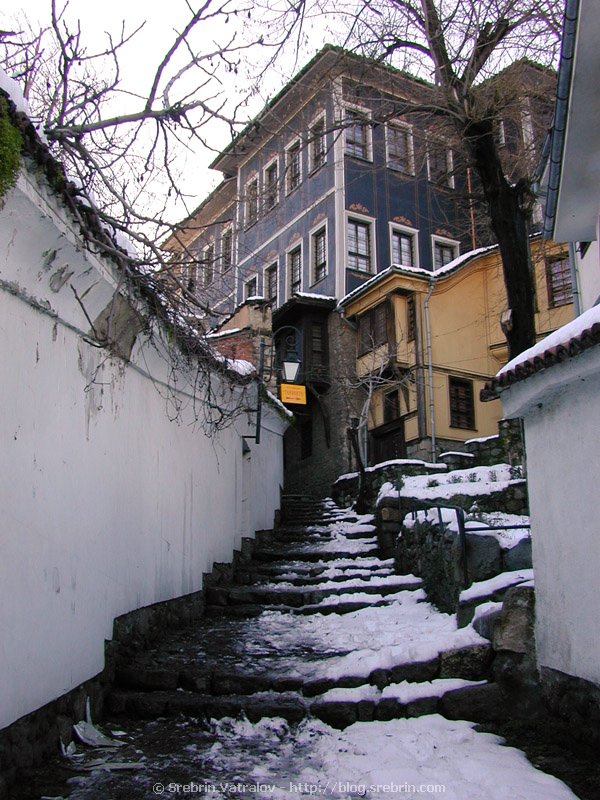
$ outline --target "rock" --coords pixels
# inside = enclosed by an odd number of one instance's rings
[[[125,688],[145,690],[173,690],[177,688],[180,673],[176,670],[149,668],[134,664],[128,667],[118,669],[116,675],[118,684]]]
[[[471,645],[457,650],[441,652],[440,657],[440,667],[439,676],[443,678],[450,677],[456,677],[471,680],[483,679],[487,674],[493,655],[490,645]]]
[[[532,568],[532,544],[530,536],[522,539],[513,547],[507,550],[503,551],[503,571],[509,571]]]
[[[324,701],[317,701],[311,705],[311,712],[324,722],[335,728],[340,729],[347,727],[357,721],[358,703],[339,701],[332,702]]]
[[[491,642],[493,638],[494,628],[502,610],[498,608],[491,608],[491,609],[477,616],[473,623],[473,627],[480,636],[487,639]]]
[[[505,699],[499,687],[495,684],[485,684],[478,686],[469,686],[446,692],[440,700],[440,712],[449,719],[464,719],[479,722],[485,722],[501,720],[508,716],[508,711]]]
[[[499,542],[495,536],[482,534],[472,534],[466,533],[467,563],[468,574],[471,581],[478,581],[485,580],[502,572],[502,554]]]
[[[530,586],[516,586],[508,590],[505,596],[502,611],[494,629],[493,645],[495,650],[505,650],[517,653],[525,653],[534,646],[534,630],[535,596],[534,588]]]
[[[403,681],[418,682],[423,682],[433,680],[439,673],[440,659],[437,657],[429,661],[421,662],[412,662],[404,664],[395,665],[390,671],[391,683],[399,683]]]

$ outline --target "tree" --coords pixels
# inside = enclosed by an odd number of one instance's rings
[[[412,105],[408,102],[394,109],[393,113],[429,113],[441,130],[452,131],[461,144],[466,162],[478,179],[492,231],[501,252],[509,311],[503,324],[511,358],[535,343],[535,293],[529,253],[530,224],[534,200],[531,189],[533,166],[531,158],[525,159],[522,169],[507,171],[499,132],[507,114],[527,114],[515,77],[515,67],[501,74],[509,65],[533,59],[546,66],[555,63],[560,35],[560,4],[555,0],[389,0],[376,4],[365,1],[342,11],[349,31],[346,44],[371,57],[396,64],[417,74],[433,73],[434,85],[429,105]]]
[[[250,403],[245,387],[254,380],[244,369],[215,352],[204,337],[200,318],[209,308],[188,286],[180,265],[171,263],[159,244],[173,229],[188,199],[181,187],[182,154],[187,156],[195,146],[206,149],[210,127],[219,124],[231,136],[238,123],[247,123],[246,107],[256,87],[249,82],[247,91],[234,97],[227,82],[242,69],[242,56],[256,46],[267,59],[275,56],[294,31],[274,32],[268,42],[263,35],[251,36],[246,30],[252,6],[241,0],[205,0],[196,11],[186,2],[188,17],[150,73],[147,94],[135,93],[123,78],[125,53],[143,26],[127,29],[124,23],[116,37],[107,33],[103,47],[90,49],[79,24],[68,20],[68,4],[61,9],[51,0],[51,25],[38,31],[22,19],[13,31],[0,31],[0,65],[19,85],[29,107],[24,115],[16,92],[0,94],[0,121],[15,133],[16,151],[30,158],[74,217],[86,248],[111,259],[117,266],[118,286],[108,307],[94,320],[72,285],[75,296],[89,323],[88,344],[105,349],[107,359],[115,355],[128,360],[136,335],[142,332],[169,364],[165,402],[170,416],[179,417],[181,399],[175,377],[185,373],[197,421],[209,434],[226,426]],[[57,256],[55,251],[42,254],[47,265]]]
[[[103,45],[92,48],[80,23],[70,18],[68,2],[60,8],[55,0],[50,0],[51,23],[39,31],[21,17],[14,30],[0,34],[0,66],[19,83],[29,107],[29,114],[55,159],[64,166],[75,210],[83,204],[92,211],[93,220],[110,235],[98,237],[87,215],[79,217],[81,231],[89,247],[123,259],[129,279],[152,272],[154,278],[164,275],[160,290],[182,311],[201,316],[210,309],[188,286],[189,276],[171,262],[160,245],[176,228],[176,222],[189,208],[189,197],[183,188],[182,174],[190,157],[199,158],[211,150],[210,141],[233,136],[238,126],[248,123],[249,106],[258,88],[255,81],[237,78],[245,71],[245,61],[256,48],[263,61],[271,62],[294,35],[298,26],[293,22],[283,32],[270,25],[258,32],[252,22],[253,4],[242,0],[204,0],[198,5],[185,2],[188,17],[173,34],[172,42],[147,71],[147,86],[130,86],[123,63],[145,23],[130,27],[123,22],[117,34],[106,33]]]

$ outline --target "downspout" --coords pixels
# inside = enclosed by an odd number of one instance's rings
[[[575,243],[571,242],[569,244],[569,253],[570,267],[572,286],[574,316],[577,317],[582,313],[579,285],[579,272],[577,264],[577,255],[575,245]]]
[[[429,406],[431,439],[431,459],[434,464],[436,460],[436,440],[435,417],[435,405],[433,387],[433,375],[432,352],[430,316],[429,305],[435,282],[431,279],[428,292],[424,304],[425,314],[426,336],[428,367],[429,391]]]

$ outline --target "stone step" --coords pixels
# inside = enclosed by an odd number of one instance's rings
[[[332,582],[326,581],[311,585],[302,584],[297,586],[277,586],[272,584],[247,586],[215,587],[207,589],[207,602],[211,605],[233,605],[262,603],[270,605],[283,605],[296,608],[320,603],[328,597],[345,594],[349,595],[362,593],[386,596],[404,590],[422,589],[423,581],[413,576],[393,576],[383,578],[357,579],[353,581]]]
[[[493,578],[475,583],[461,592],[457,612],[457,627],[464,627],[472,621],[477,607],[482,604],[501,600],[509,589],[515,586],[530,583],[533,579],[533,569],[525,569],[501,573]]]
[[[429,682],[390,684],[382,690],[370,685],[343,689],[333,689],[311,700],[294,691],[281,691],[267,690],[248,694],[232,693],[218,695],[168,690],[145,692],[115,689],[107,697],[107,707],[111,714],[153,719],[184,714],[207,718],[237,717],[242,711],[253,724],[263,718],[281,717],[290,723],[297,723],[310,714],[337,729],[343,729],[358,721],[387,720],[427,715],[438,713],[450,719],[467,719],[476,722],[487,722],[503,718],[508,714],[504,697],[496,684],[480,681],[449,678],[433,680]]]
[[[294,560],[307,562],[330,561],[342,558],[350,558],[359,556],[366,557],[377,557],[379,552],[375,539],[363,539],[355,541],[356,549],[343,544],[335,549],[325,549],[316,545],[312,548],[308,546],[301,548],[280,547],[258,548],[253,555],[253,562],[274,562]],[[363,547],[359,547],[361,542],[365,543]]]
[[[147,719],[176,716],[182,714],[207,718],[237,717],[242,711],[253,724],[266,717],[280,717],[291,723],[298,723],[309,714],[309,705],[304,697],[294,692],[262,692],[246,695],[224,695],[216,696],[176,690],[172,691],[139,692],[123,690],[113,690],[107,698],[107,707],[112,714]]]
[[[372,686],[355,689],[334,689],[316,699],[310,706],[312,714],[333,727],[343,729],[358,721],[388,720],[421,716],[438,713],[450,719],[467,719],[476,722],[487,722],[504,718],[507,712],[505,701],[497,685],[485,681],[477,682],[449,678],[434,680],[428,683],[396,684],[389,685],[382,691]]]

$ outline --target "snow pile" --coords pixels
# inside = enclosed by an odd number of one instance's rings
[[[497,539],[502,549],[511,549],[522,540],[530,535],[529,526],[530,520],[529,516],[510,514],[498,511],[489,513],[479,512],[465,513],[465,529],[468,534],[481,535],[490,535]],[[441,520],[447,529],[458,533],[459,529],[456,509],[441,507],[439,513],[437,509],[422,510],[407,514],[403,521],[403,528],[412,529],[417,523],[421,524],[427,522],[438,525]],[[520,526],[528,526],[524,528]]]
[[[317,720],[306,720],[292,729],[282,720],[262,720],[254,725],[245,720],[226,719],[212,724],[216,741],[207,754],[199,746],[181,755],[188,762],[192,759],[213,775],[244,776],[244,783],[251,784],[256,797],[289,800],[290,792],[303,796],[324,796],[334,798],[442,797],[448,800],[575,800],[575,796],[561,781],[534,768],[520,751],[504,746],[499,736],[474,730],[476,724],[464,721],[449,721],[438,715],[381,722],[356,723],[340,732]]]
[[[485,495],[504,490],[519,480],[515,476],[515,469],[507,464],[498,464],[491,466],[476,467],[444,473],[437,474],[433,476],[429,475],[409,476],[405,477],[399,496],[431,500],[443,498],[449,499],[457,494],[476,496]],[[377,500],[377,505],[385,498],[399,499],[398,489],[388,482],[381,487]]]

